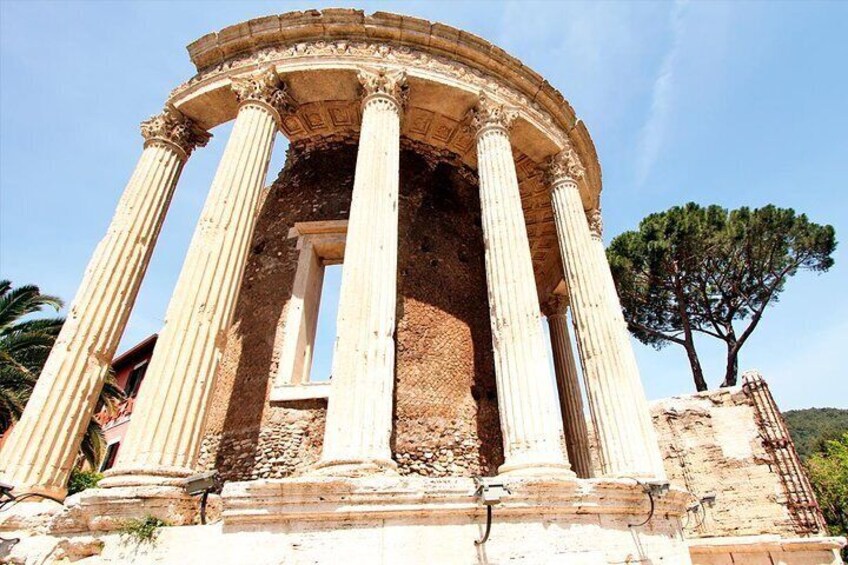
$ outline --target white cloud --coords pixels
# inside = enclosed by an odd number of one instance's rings
[[[648,118],[641,130],[636,165],[637,169],[636,174],[637,187],[643,186],[656,162],[662,148],[665,138],[672,112],[675,80],[675,71],[679,58],[684,35],[684,21],[686,13],[686,1],[678,0],[674,5],[669,15],[672,37],[670,45],[664,56],[653,85],[651,106]]]

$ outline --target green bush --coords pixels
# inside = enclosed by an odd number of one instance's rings
[[[95,471],[87,471],[75,469],[71,473],[68,484],[68,494],[71,495],[90,488],[95,488],[104,475]]]
[[[806,461],[810,480],[829,527],[831,535],[838,536],[848,535],[848,432],[838,440],[830,440],[825,442],[825,453],[815,453]],[[848,551],[843,551],[843,558],[848,558]]]
[[[137,545],[146,544],[153,544],[158,537],[160,529],[169,525],[168,523],[151,515],[147,515],[143,518],[137,519],[131,519],[124,522],[118,531],[121,537],[133,540]]]

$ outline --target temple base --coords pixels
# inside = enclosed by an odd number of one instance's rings
[[[3,538],[18,537],[19,541],[0,549],[0,557],[23,560],[39,556],[50,563],[90,556],[95,563],[123,563],[135,560],[162,563],[320,563],[333,561],[403,563],[499,563],[513,561],[602,565],[629,563],[660,563],[691,565],[690,554],[698,565],[714,564],[728,555],[783,551],[793,563],[821,565],[829,555],[835,558],[842,541],[830,537],[801,540],[723,538],[719,540],[692,540],[688,543],[682,538],[681,521],[690,495],[676,488],[657,498],[653,514],[646,494],[633,480],[585,479],[560,480],[503,477],[510,492],[494,509],[491,533],[486,544],[475,545],[485,531],[485,509],[475,495],[475,482],[470,478],[434,479],[383,474],[359,478],[314,477],[227,483],[221,496],[210,501],[210,524],[160,528],[154,544],[141,544],[116,531],[128,519],[152,515],[173,524],[194,522],[198,501],[175,487],[116,487],[90,490],[68,498],[61,516],[54,516],[48,530],[9,533],[5,527]]]

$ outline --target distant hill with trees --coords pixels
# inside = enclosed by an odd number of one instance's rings
[[[825,441],[840,439],[843,434],[848,433],[848,409],[826,408],[810,408],[799,410],[792,410],[783,413],[785,419],[797,451],[802,460],[806,461],[813,453],[824,451]]]

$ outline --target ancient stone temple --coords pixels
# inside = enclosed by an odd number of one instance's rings
[[[171,93],[161,113],[142,123],[143,150],[106,235],[93,255],[65,325],[29,404],[0,453],[0,479],[19,493],[39,493],[61,501],[79,444],[129,315],[182,169],[221,123],[234,122],[181,271],[117,460],[99,486],[58,503],[35,503],[6,520],[4,528],[34,531],[14,551],[122,562],[129,558],[114,530],[128,519],[156,516],[170,524],[159,545],[131,555],[162,562],[291,563],[335,562],[482,563],[524,559],[529,563],[692,563],[682,527],[693,506],[693,493],[670,483],[601,241],[601,171],[589,132],[562,95],[546,80],[496,46],[461,30],[405,16],[335,9],[262,17],[208,34],[187,47],[198,73]],[[325,268],[343,264],[330,382],[310,373]],[[185,481],[209,469],[217,471],[223,484],[209,499],[210,525],[196,525],[199,504]],[[289,141],[286,165],[269,187],[264,185],[278,132]]]

